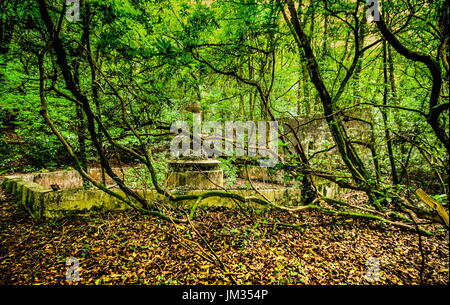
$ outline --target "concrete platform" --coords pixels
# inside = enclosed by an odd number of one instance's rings
[[[131,208],[128,205],[114,197],[96,188],[87,190],[76,188],[63,189],[55,191],[48,187],[56,181],[66,187],[79,184],[81,179],[76,171],[45,173],[45,179],[39,174],[31,174],[11,176],[5,176],[2,185],[5,190],[12,195],[17,202],[25,207],[32,217],[36,219],[49,218],[60,218],[70,216],[85,216],[97,213],[116,210],[126,210]],[[275,189],[269,189],[259,190],[266,198],[278,204],[295,205],[299,204],[301,196],[301,190],[294,188],[279,188]],[[147,199],[163,202],[174,208],[190,208],[195,202],[195,200],[190,200],[175,202],[170,202],[162,195],[151,189],[143,190],[137,190],[137,192]],[[199,206],[218,206],[235,207],[236,203],[232,198],[210,197],[200,201]],[[228,192],[245,196],[251,196],[262,197],[254,191],[246,189],[235,189]],[[189,190],[183,191],[173,191],[173,195],[179,195],[200,194],[209,190]],[[122,191],[118,189],[111,189],[120,194],[123,195]],[[64,181],[66,178],[73,182]],[[40,180],[43,184],[38,183]]]

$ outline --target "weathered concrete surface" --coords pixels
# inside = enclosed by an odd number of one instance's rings
[[[276,171],[272,174],[267,167],[263,167],[252,165],[245,166],[239,167],[238,172],[238,177],[244,179],[249,180],[249,178],[254,181],[261,181],[273,183],[284,184],[288,183],[283,180],[284,174],[282,171]]]
[[[58,185],[62,189],[72,189],[79,188],[83,186],[83,180],[80,174],[75,170],[69,170],[67,171],[61,171],[49,172],[30,174],[20,175],[20,177],[28,181],[34,182],[46,188],[51,188],[51,185]],[[101,170],[97,168],[91,168],[87,170],[89,174],[94,180],[101,182]],[[112,168],[113,172],[121,178],[123,179],[126,175],[126,171],[131,168]],[[106,174],[105,181],[105,185],[111,185],[115,182]]]
[[[336,196],[341,193],[346,191],[345,189],[341,188],[335,183],[331,181],[327,180],[323,178],[313,177],[313,181],[318,191],[323,196],[332,198]]]
[[[52,191],[51,190],[33,182],[29,181],[19,178],[5,178],[3,182],[3,186],[7,192],[11,193],[14,199],[22,204],[26,210],[30,213],[32,217],[37,219],[42,218],[45,208],[45,201],[46,203],[45,194]]]
[[[193,190],[198,189],[204,190],[205,189],[221,189],[223,186],[223,172],[219,166],[221,162],[217,160],[175,160],[169,162],[169,171],[166,175],[164,185],[170,189],[175,189],[180,187]]]
[[[165,180],[165,186],[169,188],[183,187],[191,189],[219,189],[223,187],[223,170],[208,170],[206,171],[195,171],[175,172],[171,172],[166,175]]]
[[[282,205],[300,205],[301,193],[300,189],[285,188],[284,189],[258,190],[265,198],[277,204]],[[222,206],[226,207],[233,208],[237,207],[238,202],[230,198],[212,197],[208,197],[199,202],[197,206]],[[263,199],[263,197],[252,190],[228,190],[229,193],[236,194],[247,197],[254,196]],[[190,207],[195,204],[196,200],[187,200],[173,203],[171,204],[177,208],[186,208]],[[183,194],[200,194],[208,191],[202,190],[193,190]],[[251,204],[252,206],[257,207],[262,207],[255,204]],[[174,194],[181,195],[181,192],[174,192]]]
[[[57,218],[75,215],[88,215],[94,213],[115,210],[128,209],[127,205],[99,190],[82,190],[78,189],[53,191],[36,183],[19,178],[15,178],[5,177],[2,184],[3,188],[20,204],[29,212],[32,217],[36,219],[47,218]]]
[[[30,175],[26,175],[23,177],[11,176],[4,179],[2,184],[6,191],[11,194],[17,202],[25,207],[32,217],[36,219],[47,218],[58,218],[77,215],[82,216],[114,210],[122,210],[131,209],[128,205],[116,198],[107,194],[101,190],[95,189],[87,190],[77,189],[53,191],[45,186],[35,183]],[[284,204],[297,205],[300,200],[300,190],[283,188],[285,189],[263,190],[259,190],[266,198],[278,204]],[[191,200],[176,202],[168,202],[164,196],[159,194],[154,190],[137,190],[143,197],[150,200],[164,201],[175,208],[184,208],[192,206],[197,200]],[[235,207],[236,203],[233,199],[216,197],[210,197],[200,201],[199,206],[220,206]],[[251,190],[230,190],[229,192],[245,196],[253,196],[262,197]],[[174,195],[200,194],[208,190],[191,190],[189,191],[174,191]],[[114,191],[122,195],[124,194],[119,190],[115,189]],[[45,179],[47,184],[52,179]]]

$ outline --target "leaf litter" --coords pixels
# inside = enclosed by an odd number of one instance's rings
[[[31,284],[35,285],[62,284],[122,285],[131,284],[247,284],[338,285],[353,284],[420,284],[421,257],[416,233],[358,219],[347,219],[311,211],[295,214],[273,211],[265,211],[255,215],[250,210],[244,214],[236,209],[218,208],[199,209],[191,224],[178,225],[136,212],[113,212],[87,217],[78,217],[37,222],[0,191],[0,284]],[[422,238],[425,257],[424,284],[449,284],[449,232],[438,225],[425,225],[434,235]],[[78,258],[80,268],[80,282],[66,281],[66,260],[70,257]],[[366,277],[371,268],[366,263],[374,258],[379,262],[376,277]],[[205,244],[206,241],[226,268],[224,269]],[[278,223],[295,223],[300,225],[296,228],[284,226]]]

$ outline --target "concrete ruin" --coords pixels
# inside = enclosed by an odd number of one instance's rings
[[[219,168],[220,161],[211,159],[209,160],[177,160],[169,162],[169,172],[165,178],[165,186],[170,189],[181,187],[188,189],[219,189],[223,187],[223,171]]]
[[[36,219],[49,218],[59,218],[71,216],[83,216],[115,210],[126,210],[130,208],[127,204],[101,190],[95,188],[86,190],[82,188],[83,182],[79,173],[73,170],[62,171],[8,176],[4,177],[2,185],[4,189]],[[226,191],[244,196],[264,197],[278,204],[298,205],[301,197],[301,191],[297,188],[278,187],[280,188],[258,190],[259,194],[250,189],[236,189]],[[174,208],[187,208],[193,205],[196,200],[191,200],[176,202],[169,202],[163,195],[159,194],[153,189],[135,189],[139,194],[149,200],[155,200],[165,203]],[[236,202],[230,198],[210,197],[200,201],[199,206],[215,206],[236,207]],[[174,195],[201,194],[206,189],[180,189],[172,191]],[[126,178],[127,169],[114,169],[117,175]],[[90,174],[100,180],[100,170],[91,168]],[[106,184],[113,188],[113,182],[110,178],[106,180]],[[223,184],[223,176],[213,178],[218,182]],[[124,195],[119,189],[114,188],[115,192]],[[58,185],[58,189],[52,189],[51,185]]]

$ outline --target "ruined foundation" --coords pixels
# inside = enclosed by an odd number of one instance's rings
[[[223,188],[223,172],[219,167],[220,161],[214,160],[180,160],[169,162],[169,172],[166,176],[164,185],[170,189],[179,188],[204,190],[211,189],[219,189]]]
[[[110,211],[131,209],[130,207],[116,198],[107,194],[101,190],[95,188],[87,190],[82,189],[82,180],[77,171],[65,171],[9,176],[4,177],[2,185],[4,189],[36,219],[49,218],[60,218],[70,216],[83,216]],[[258,190],[259,194],[250,189],[239,189],[227,190],[228,192],[245,196],[264,197],[274,202],[287,205],[298,205],[301,197],[301,191],[297,188],[279,188],[275,189],[264,189]],[[164,196],[151,189],[143,190],[137,190],[145,199],[163,201],[175,208],[188,208],[194,204],[196,200],[191,200],[176,202],[168,202]],[[232,198],[208,197],[199,202],[199,206],[215,206],[236,207],[236,203]],[[182,189],[174,189],[173,195],[200,194],[206,190]],[[212,177],[217,184],[223,183],[223,175]],[[98,169],[92,169],[90,173],[94,176],[100,177]],[[50,187],[55,183],[61,188],[55,191]],[[118,175],[124,174],[123,169],[115,169]],[[111,180],[107,178],[106,184],[112,184]],[[123,195],[116,187],[114,191]]]

